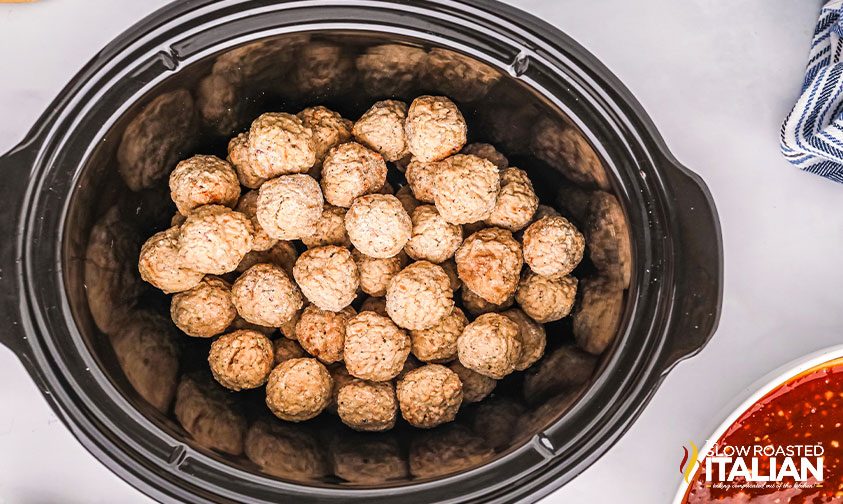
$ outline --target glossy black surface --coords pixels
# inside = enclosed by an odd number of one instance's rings
[[[88,449],[130,482],[159,499],[208,500],[393,501],[398,494],[407,501],[536,499],[567,481],[602,454],[627,429],[673,363],[699,350],[716,326],[722,275],[719,229],[713,207],[703,185],[673,161],[638,105],[604,68],[563,35],[523,13],[495,3],[419,2],[322,3],[233,1],[176,4],[148,18],[113,43],[68,86],[21,147],[0,161],[6,179],[0,211],[3,229],[15,230],[15,239],[2,243],[2,314],[9,328],[2,342],[14,348],[61,415]],[[548,326],[549,353],[523,376],[504,379],[492,398],[463,410],[454,425],[421,432],[401,424],[392,432],[376,435],[355,434],[329,415],[304,424],[285,424],[266,413],[261,390],[232,395],[206,376],[207,342],[180,335],[167,318],[167,299],[138,280],[136,254],[145,237],[167,226],[175,210],[168,198],[165,176],[178,160],[197,152],[224,155],[227,139],[264,110],[296,111],[311,104],[324,104],[355,120],[376,98],[408,98],[424,93],[446,94],[455,98],[469,122],[470,140],[493,142],[532,177],[541,199],[602,239],[590,242],[591,256],[574,274],[583,279],[599,277],[609,289],[627,291],[614,341],[598,360],[576,349],[569,319]],[[595,223],[608,201],[616,201],[624,211],[609,230]],[[621,241],[631,238],[628,254]]]

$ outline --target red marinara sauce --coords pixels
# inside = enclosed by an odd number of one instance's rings
[[[750,481],[740,476],[731,481],[731,488],[724,488],[720,481],[716,463],[712,466],[713,482],[706,479],[706,459],[699,465],[685,495],[684,502],[688,504],[718,503],[725,504],[750,503],[756,504],[777,503],[786,504],[843,503],[843,358],[838,358],[805,371],[781,384],[750,407],[727,430],[717,443],[718,447],[769,447],[806,446],[822,446],[822,482],[810,475],[804,483],[785,475],[780,482],[766,482]],[[762,451],[756,462],[758,475],[767,476],[771,475],[771,457],[765,456]],[[783,456],[774,456],[776,462],[773,471],[782,472]],[[752,468],[752,459],[747,457],[745,461]]]

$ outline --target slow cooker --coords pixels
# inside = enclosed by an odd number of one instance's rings
[[[89,451],[123,479],[157,500],[200,502],[395,502],[534,501],[565,484],[605,453],[638,417],[669,369],[702,349],[717,325],[722,285],[722,246],[715,206],[703,182],[674,159],[644,111],[627,89],[593,56],[553,27],[517,9],[489,0],[290,0],[178,1],[147,17],[108,45],[67,85],[20,144],[0,159],[0,223],[7,236],[0,243],[1,341],[15,352],[60,418]],[[264,110],[294,111],[321,103],[355,119],[375,100],[391,97],[408,100],[422,93],[452,96],[466,116],[475,140],[493,143],[534,179],[540,198],[582,226],[601,221],[599,250],[594,242],[576,276],[606,280],[620,302],[604,308],[602,295],[584,296],[577,302],[598,316],[603,352],[578,350],[570,319],[548,325],[548,354],[523,376],[502,381],[492,398],[461,411],[456,423],[426,432],[400,426],[389,434],[355,434],[330,417],[292,425],[267,416],[260,392],[235,395],[223,393],[207,378],[207,342],[176,334],[166,320],[167,301],[138,280],[136,258],[142,239],[167,226],[174,210],[168,199],[165,176],[178,160],[196,153],[224,155],[227,141]]]

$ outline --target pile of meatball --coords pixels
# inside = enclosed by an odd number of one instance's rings
[[[419,96],[410,105],[394,100],[378,101],[354,123],[319,105],[296,113],[264,113],[245,132],[230,140],[227,160],[201,154],[179,162],[169,177],[170,194],[177,208],[172,227],[149,238],[140,250],[139,269],[143,279],[171,296],[171,316],[180,330],[196,338],[214,338],[207,358],[213,375],[222,386],[235,391],[265,387],[267,407],[279,418],[293,423],[312,419],[327,409],[356,431],[383,431],[393,428],[399,413],[412,426],[428,429],[453,420],[463,402],[478,402],[490,394],[500,379],[531,366],[545,353],[545,324],[568,316],[574,304],[578,280],[570,275],[584,256],[584,235],[552,208],[540,205],[529,176],[489,144],[466,144],[467,123],[456,105],[445,96]],[[407,184],[396,191],[387,180],[388,168],[402,172]],[[269,339],[278,328],[284,337]]]

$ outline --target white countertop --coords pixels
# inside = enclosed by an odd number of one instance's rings
[[[669,502],[680,480],[681,446],[691,440],[700,444],[718,422],[722,407],[759,377],[795,357],[843,341],[843,186],[791,168],[778,153],[778,128],[797,95],[820,0],[634,0],[508,0],[565,31],[600,58],[628,86],[650,114],[675,155],[708,183],[719,211],[725,248],[725,289],[721,322],[714,339],[700,355],[679,365],[665,381],[642,416],[616,446],[569,485],[551,495],[545,502],[570,502],[648,504]],[[17,143],[67,81],[103,46],[138,19],[165,4],[167,0],[44,0],[35,4],[0,6],[0,153]],[[0,503],[129,503],[150,501],[91,457],[57,419],[12,353],[0,346]]]

